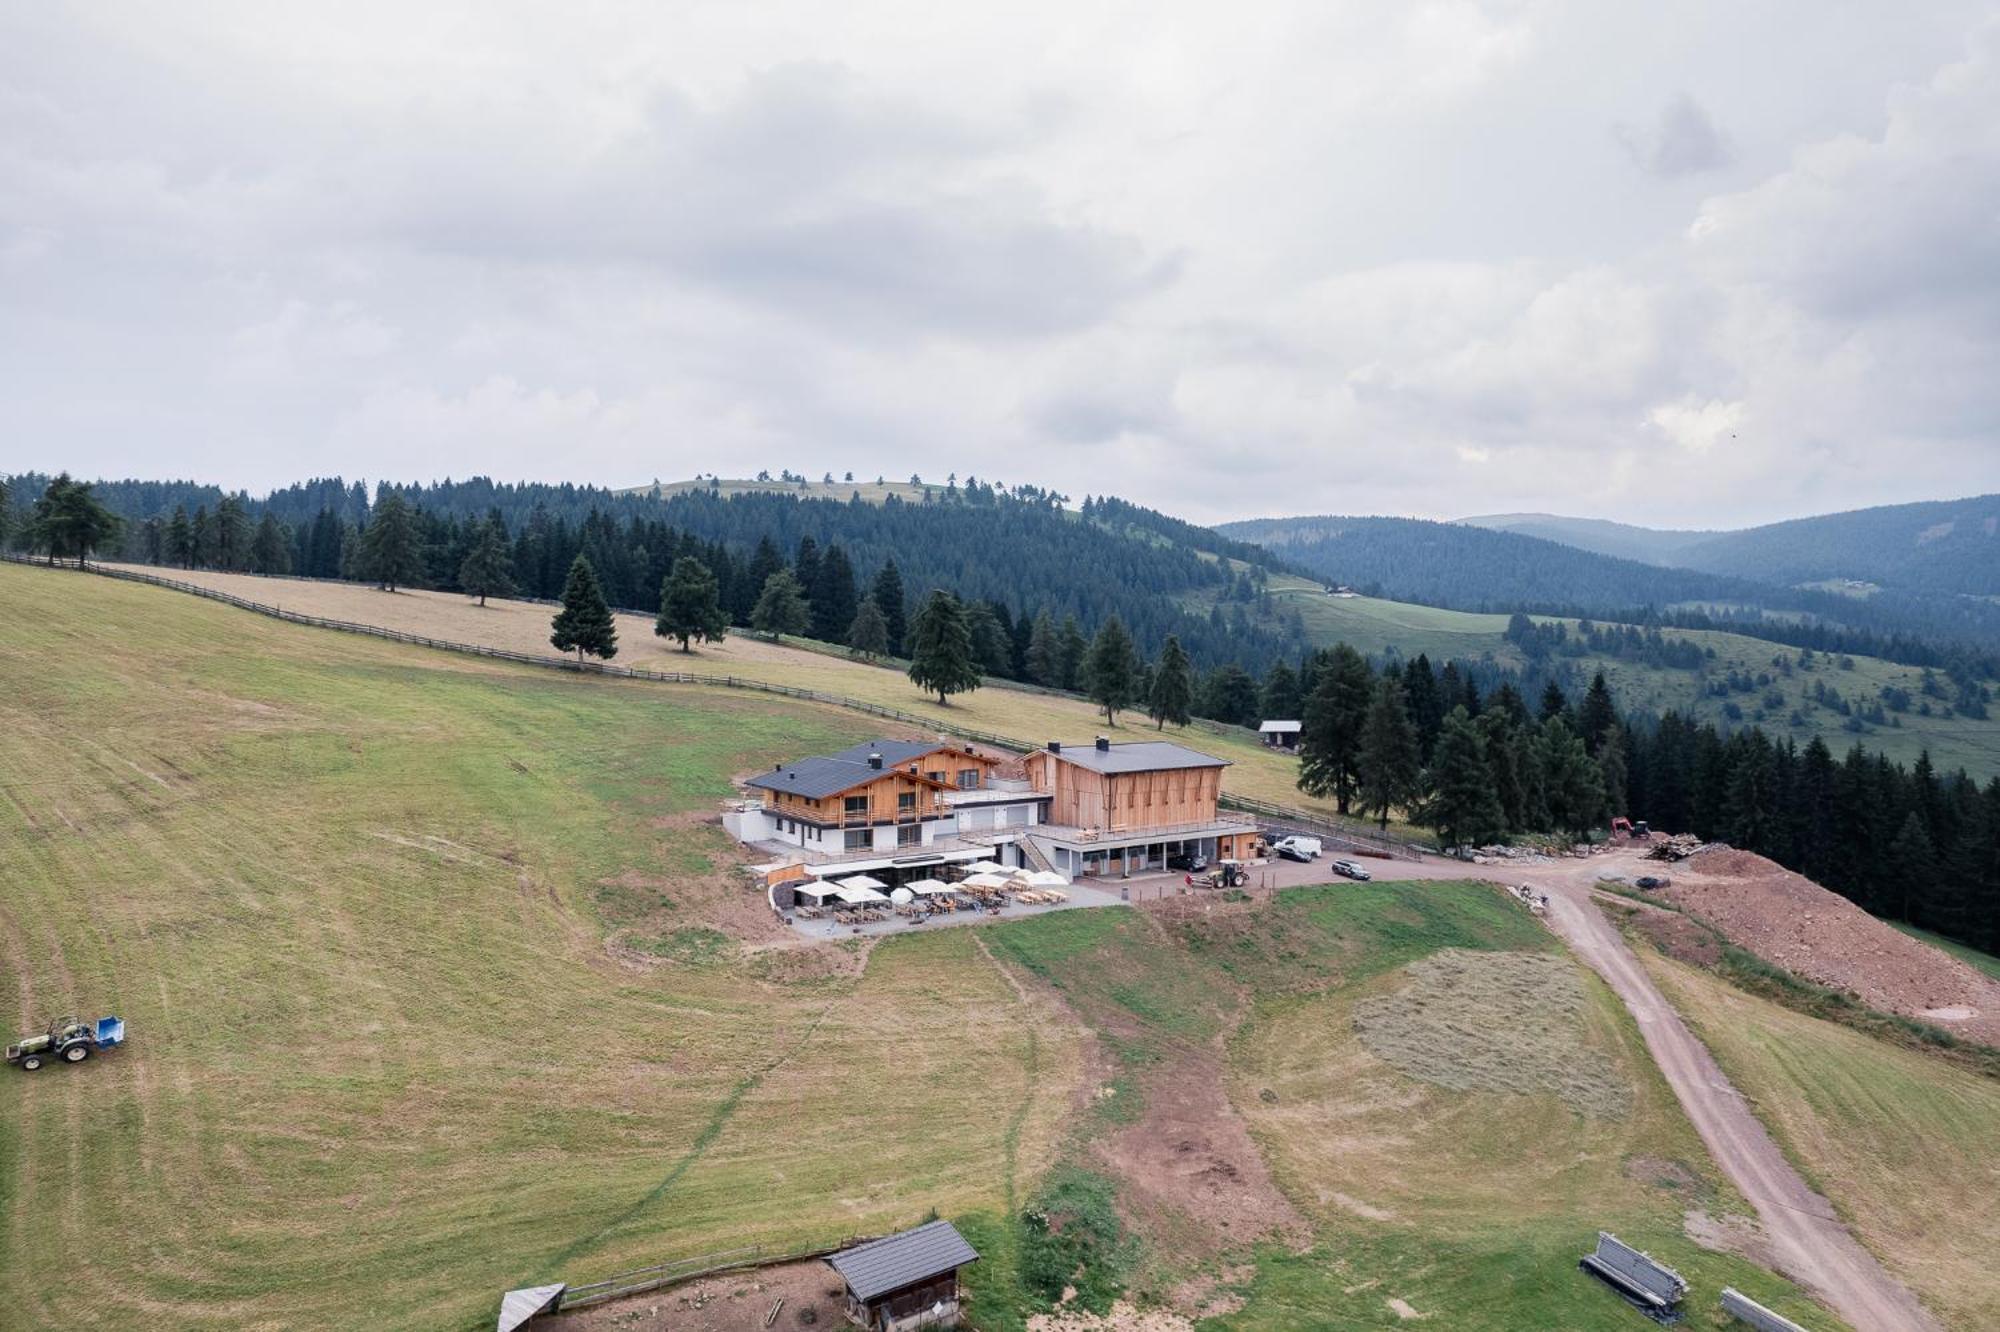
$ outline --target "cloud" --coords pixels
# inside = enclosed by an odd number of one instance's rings
[[[1690,96],[1682,92],[1666,102],[1652,126],[1640,127],[1621,122],[1613,127],[1613,136],[1636,167],[1650,175],[1668,179],[1714,171],[1731,164],[1735,159],[1733,148],[1706,111]]]

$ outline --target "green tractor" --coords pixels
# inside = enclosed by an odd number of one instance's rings
[[[95,1023],[84,1022],[72,1016],[65,1016],[49,1024],[46,1031],[25,1035],[6,1049],[6,1061],[30,1072],[37,1069],[52,1059],[74,1064],[82,1062],[96,1051],[110,1049],[124,1042],[125,1025],[121,1017],[111,1016],[98,1019]]]

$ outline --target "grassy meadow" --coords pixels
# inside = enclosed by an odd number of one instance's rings
[[[1993,1263],[1994,1237],[2000,1234],[2000,1082],[1744,993],[1712,975],[1645,949],[1640,953],[1675,1006],[1686,1017],[1801,1171],[1829,1198],[1858,1237],[1951,1328],[2000,1327],[2000,1272]]]
[[[1601,668],[1623,709],[1659,712],[1672,708],[1725,727],[1755,721],[1774,737],[1789,736],[1802,746],[1817,734],[1840,757],[1857,742],[1908,765],[1927,749],[1941,769],[1964,767],[1980,780],[2000,772],[2000,708],[1986,721],[1963,716],[1889,714],[1897,725],[1869,726],[1865,735],[1847,731],[1842,716],[1811,703],[1806,694],[1818,680],[1859,708],[1877,702],[1884,687],[1901,688],[1920,701],[1922,670],[1869,657],[1854,657],[1851,671],[1823,658],[1819,669],[1783,678],[1771,667],[1774,656],[1798,657],[1797,648],[1721,631],[1667,630],[1668,636],[1692,640],[1716,654],[1701,674],[1594,656],[1574,659],[1585,676]],[[1517,648],[1503,637],[1509,616],[1455,611],[1364,597],[1328,597],[1321,585],[1281,575],[1270,582],[1277,608],[1299,611],[1312,641],[1327,645],[1346,641],[1367,655],[1394,650],[1409,658],[1424,651],[1436,664],[1453,657],[1469,660],[1491,659],[1517,669],[1525,663]],[[1725,677],[1732,672],[1771,674],[1780,705],[1768,706],[1765,688],[1721,698],[1703,693],[1704,679]],[[1723,709],[1732,699],[1744,714],[1744,723],[1728,722]],[[1790,721],[1795,710],[1804,716],[1801,725]]]
[[[1004,1206],[1013,1180],[1044,1160],[1079,1074],[1077,1033],[1020,995],[964,929],[881,944],[862,971],[851,954],[722,946],[659,962],[647,941],[715,937],[748,890],[714,863],[716,830],[703,824],[733,773],[867,735],[867,722],[826,709],[569,677],[286,625],[155,589],[0,565],[0,600],[16,630],[1,640],[0,991],[20,1025],[66,1010],[124,1015],[131,1043],[90,1063],[0,1079],[0,1299],[17,1327],[475,1327],[489,1320],[500,1290],[531,1279],[587,1279],[674,1256],[905,1225],[927,1212]]]

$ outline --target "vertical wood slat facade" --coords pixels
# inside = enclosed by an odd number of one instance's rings
[[[1217,818],[1222,768],[1211,766],[1110,774],[1097,772],[1044,750],[1027,757],[1025,763],[1034,789],[1052,796],[1047,820],[1052,824],[1118,833],[1209,822]]]

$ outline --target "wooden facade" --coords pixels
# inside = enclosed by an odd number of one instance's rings
[[[1043,751],[1027,756],[1026,765],[1034,790],[1052,796],[1046,822],[1062,826],[1097,829],[1109,833],[1124,833],[1215,822],[1217,818],[1222,769],[1218,766],[1175,768],[1112,774],[1102,773],[1068,760],[1062,755]]]
[[[944,818],[952,812],[942,797],[958,787],[901,769],[885,769],[848,790],[822,797],[805,797],[789,791],[767,789],[763,793],[765,809],[773,814],[826,828],[867,827]]]
[[[849,1320],[875,1332],[900,1332],[904,1329],[956,1327],[959,1323],[960,1303],[958,1274],[955,1269],[892,1292],[864,1301],[848,1296]]]

